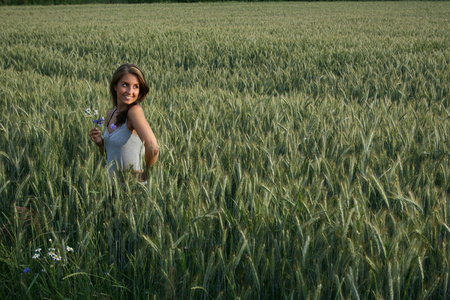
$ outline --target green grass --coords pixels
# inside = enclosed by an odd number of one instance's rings
[[[237,3],[0,7],[0,71],[0,213],[0,298],[229,299],[444,299],[449,296],[449,275],[450,113],[449,109],[450,5],[446,2],[348,2],[340,3]],[[124,184],[109,181],[104,160],[87,137],[93,121],[83,113],[86,107],[96,108],[104,115],[110,106],[107,86],[113,71],[123,62],[133,62],[142,67],[152,88],[143,107],[161,146],[161,155],[145,187],[126,179]],[[46,253],[54,247],[63,259],[54,262]],[[36,248],[43,248],[40,259],[31,259]],[[69,245],[74,252],[63,251]]]

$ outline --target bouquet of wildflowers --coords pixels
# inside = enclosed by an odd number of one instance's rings
[[[91,108],[87,108],[85,111],[88,116],[92,116],[97,117],[99,114],[98,110],[91,110]],[[104,117],[100,117],[100,118],[94,120],[93,122],[101,128],[105,120]]]

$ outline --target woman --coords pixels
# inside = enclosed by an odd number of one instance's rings
[[[102,139],[102,132],[97,128],[90,130],[89,135],[91,139],[98,147],[102,155],[106,149],[108,167],[111,175],[118,169],[124,170],[132,168],[136,174],[140,174],[140,180],[146,181],[149,167],[157,161],[159,154],[159,147],[155,136],[150,126],[145,117],[144,112],[140,104],[144,99],[149,91],[149,88],[142,72],[135,64],[124,64],[116,70],[110,83],[110,92],[114,108],[109,111],[106,117],[106,129]],[[141,161],[143,146],[145,150],[145,166],[143,171],[141,168]]]

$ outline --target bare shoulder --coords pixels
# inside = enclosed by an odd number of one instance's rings
[[[139,119],[145,119],[145,116],[143,108],[138,104],[136,105],[134,105],[129,109],[128,114],[128,118],[132,120]]]
[[[130,130],[131,130],[135,129],[138,133],[140,136],[140,131],[144,129],[146,130],[149,126],[147,121],[142,107],[138,104],[137,105],[133,105],[129,110],[127,115],[129,122],[129,126]]]
[[[139,104],[135,104],[137,105],[133,105],[129,110],[129,113],[136,114],[143,114],[144,112],[142,106]]]

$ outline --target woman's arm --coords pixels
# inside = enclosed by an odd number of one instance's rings
[[[101,131],[97,128],[94,128],[90,130],[89,135],[92,141],[96,144],[99,149],[100,152],[103,156],[104,152],[104,140],[103,140]]]
[[[156,162],[158,158],[160,149],[155,136],[150,126],[145,117],[144,111],[140,105],[134,105],[129,109],[127,117],[131,128],[128,128],[132,131],[135,131],[143,142],[145,146],[145,154],[146,168],[145,173],[147,172],[148,168]]]
[[[94,143],[96,144],[99,149],[100,152],[103,156],[104,152],[104,141],[102,137],[102,133],[98,128],[94,128],[90,130],[89,135],[89,136]],[[107,115],[106,120],[109,120],[112,112],[112,110],[110,110]]]

